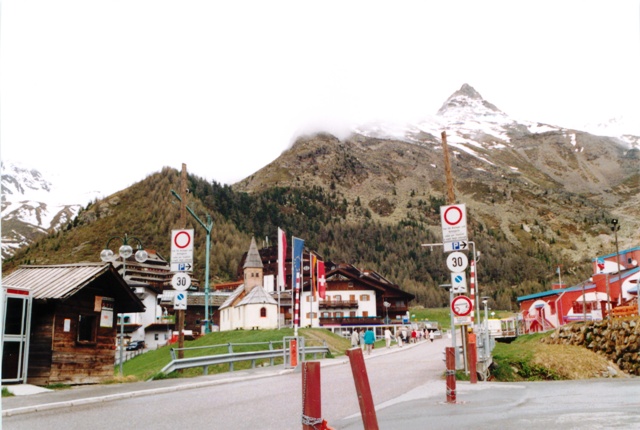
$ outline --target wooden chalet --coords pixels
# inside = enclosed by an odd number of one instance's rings
[[[339,264],[330,266],[326,275],[326,289],[325,298],[318,299],[319,326],[344,326],[370,324],[385,324],[402,323],[402,317],[406,315],[409,309],[409,302],[416,297],[412,294],[402,291],[397,284],[393,283],[375,271],[360,269],[350,264]],[[307,300],[303,300],[302,309],[306,304]]]
[[[28,360],[27,382],[36,385],[47,385],[56,383],[71,384],[89,384],[103,382],[114,377],[115,348],[118,328],[116,314],[143,312],[146,308],[111,263],[80,263],[78,264],[21,266],[9,275],[3,277],[3,284],[27,289],[31,292],[33,300]]]

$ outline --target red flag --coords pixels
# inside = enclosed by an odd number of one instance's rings
[[[323,299],[325,299],[326,294],[325,266],[323,261],[318,260],[317,263],[317,272],[318,290],[319,296]]]

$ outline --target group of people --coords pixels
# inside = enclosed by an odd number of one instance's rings
[[[351,346],[354,347],[360,346],[367,354],[371,354],[376,338],[375,334],[371,327],[366,330],[363,329],[359,330],[357,328],[352,331],[351,337]]]
[[[415,328],[411,330],[404,326],[400,328],[395,337],[387,326],[384,331],[385,344],[388,349],[390,346],[393,338],[401,348],[404,343],[416,343],[422,340],[429,339],[432,343],[434,340],[434,332],[427,329],[421,329]],[[365,351],[370,354],[376,339],[376,336],[371,327],[366,330],[355,328],[351,335],[351,346],[356,347],[360,346]]]

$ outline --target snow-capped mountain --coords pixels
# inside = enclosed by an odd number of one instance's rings
[[[56,191],[55,185],[50,182],[37,170],[31,169],[16,163],[3,161],[1,165],[2,173],[2,259],[10,257],[18,249],[32,242],[38,237],[63,227],[73,220],[83,206],[77,201],[63,201],[62,193]]]
[[[447,131],[447,144],[474,155],[468,146],[477,146],[481,143],[484,148],[498,148],[510,142],[512,135],[520,136],[528,134],[536,134],[555,131],[570,134],[576,130],[559,126],[529,121],[515,120],[487,101],[470,85],[465,84],[446,100],[436,114],[428,117],[416,124],[378,123],[365,125],[355,128],[354,132],[363,136],[384,139],[396,139],[419,144],[438,144],[441,140],[441,131]],[[628,148],[640,148],[640,138],[631,134],[622,132],[624,123],[620,120],[592,126],[589,130],[580,130],[591,132],[598,130],[600,135],[616,137]]]

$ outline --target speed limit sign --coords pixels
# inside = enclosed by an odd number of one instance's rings
[[[190,276],[186,273],[182,272],[178,272],[173,275],[171,283],[174,289],[180,291],[184,291],[189,288],[191,284],[191,280]]]
[[[468,258],[465,253],[459,252],[453,252],[448,255],[446,263],[450,271],[455,273],[464,272],[468,265]]]

